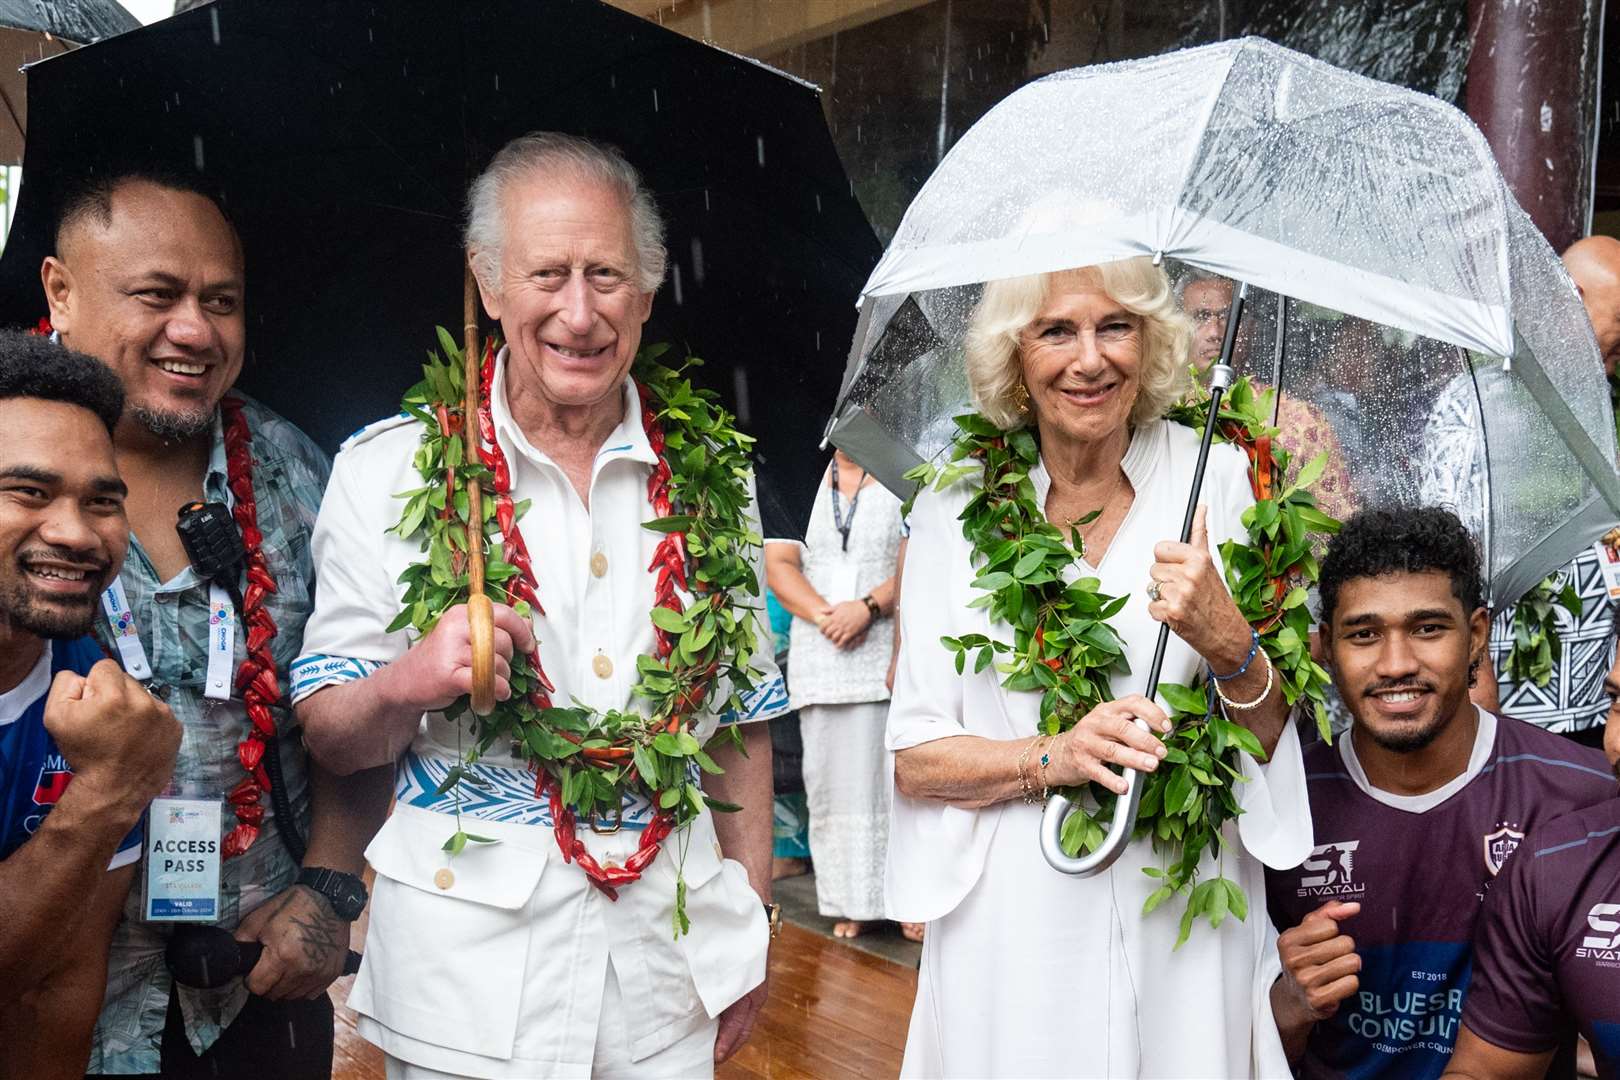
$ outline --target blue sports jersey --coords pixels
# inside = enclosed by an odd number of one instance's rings
[[[84,675],[105,655],[91,637],[49,641],[38,665],[12,690],[0,695],[0,860],[9,857],[37,831],[44,819],[60,799],[71,781],[73,772],[44,726],[45,701],[56,674],[66,669]],[[139,823],[121,843],[108,869],[128,864],[140,856],[143,834]]]

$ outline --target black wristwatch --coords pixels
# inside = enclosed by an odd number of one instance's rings
[[[368,892],[361,878],[332,869],[315,867],[301,869],[295,883],[308,887],[328,900],[338,918],[351,923],[360,917],[368,900]]]

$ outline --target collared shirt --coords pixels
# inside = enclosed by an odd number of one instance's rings
[[[426,715],[396,774],[400,806],[366,852],[377,872],[365,965],[350,999],[369,1037],[393,1054],[441,1071],[467,1072],[474,1053],[479,1075],[543,1076],[589,1066],[607,960],[641,1006],[631,1024],[638,1055],[652,1052],[744,993],[763,976],[764,937],[759,906],[738,864],[718,860],[707,811],[690,830],[672,835],[645,878],[607,903],[576,867],[562,864],[526,760],[497,745],[474,768],[478,783],[461,785],[460,813],[484,820],[468,829],[500,840],[450,857],[439,848],[455,829],[456,795],[435,796],[436,782],[474,741],[462,724]],[[623,385],[624,418],[604,442],[592,467],[588,507],[558,464],[530,443],[509,413],[504,351],[494,372],[491,413],[497,439],[510,464],[514,497],[532,504],[518,524],[531,556],[542,608],[532,619],[542,662],[559,703],[575,701],[597,710],[636,708],[636,660],[654,651],[652,554],[662,535],[642,527],[651,516],[645,484],[656,459],[642,427],[639,395],[630,379]],[[405,503],[393,494],[422,486],[413,462],[424,429],[403,416],[371,426],[340,451],[314,540],[319,586],[302,658],[294,673],[295,698],[359,677],[405,654],[413,639],[406,631],[386,632],[401,605],[400,572],[423,557],[418,541],[390,533]],[[786,710],[786,692],[773,660],[762,598],[743,598],[759,611],[752,691],[739,718],[701,714],[693,733],[704,740],[726,719],[763,720]],[[625,859],[646,809],[633,799],[625,806],[626,830],[599,836],[581,823],[580,836],[598,859]],[[680,940],[671,935],[674,868],[684,859],[693,932]],[[448,978],[442,964],[463,942],[478,955]],[[522,911],[522,944],[506,943],[515,910]]]
[[[249,728],[239,697],[220,703],[204,696],[209,587],[190,567],[164,583],[134,536],[120,576],[152,671],[148,686],[168,704],[185,729],[174,772],[175,781],[189,793],[225,796],[244,776],[236,750]],[[300,651],[304,624],[312,608],[314,577],[310,539],[330,466],[323,453],[291,423],[244,396],[253,452],[253,485],[264,552],[277,588],[264,602],[278,629],[272,647],[281,686],[288,686],[287,668]],[[87,1073],[156,1073],[171,983],[162,955],[172,929],[140,920],[139,888],[132,891],[112,943],[107,991]],[[235,927],[246,914],[291,884],[297,872],[279,834],[271,799],[264,798],[265,825],[247,853],[222,863],[220,926]],[[179,988],[188,1039],[199,1053],[212,1044],[240,1010],[248,994],[239,980],[213,992]],[[291,710],[276,709],[284,781],[302,832],[307,836],[309,812],[305,754],[293,731]],[[222,422],[216,412],[212,448],[203,486],[204,499],[231,505]],[[246,657],[241,621],[237,622],[233,671]],[[97,632],[111,644],[104,620]]]
[[[1603,682],[1614,655],[1615,613],[1596,552],[1589,547],[1573,553],[1572,559],[1556,572],[1561,584],[1572,584],[1583,605],[1579,618],[1557,605],[1553,610],[1559,636],[1559,650],[1553,655],[1551,676],[1545,686],[1507,676],[1506,661],[1514,645],[1514,607],[1501,610],[1492,621],[1489,645],[1493,667],[1498,675],[1500,709],[1505,713],[1559,734],[1577,733],[1603,724],[1610,706]],[[1490,540],[1485,531],[1485,508],[1491,502],[1491,474],[1494,470],[1504,490],[1531,489],[1537,481],[1520,473],[1536,455],[1499,451],[1489,460],[1479,403],[1481,394],[1491,401],[1516,391],[1498,367],[1482,367],[1474,374],[1457,375],[1436,400],[1424,430],[1425,455],[1419,490],[1424,504],[1453,508],[1464,525],[1479,539],[1490,573]]]

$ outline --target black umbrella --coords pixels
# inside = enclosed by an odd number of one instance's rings
[[[134,165],[198,171],[223,193],[248,251],[249,362],[241,385],[331,448],[356,427],[393,412],[440,326],[461,326],[460,210],[467,182],[508,139],[532,129],[559,130],[612,141],[644,172],[670,224],[671,269],[645,337],[687,346],[709,363],[702,373],[756,436],[766,534],[800,535],[820,476],[820,420],[835,399],[855,321],[854,299],[880,251],[827,133],[816,88],[760,64],[687,39],[593,0],[501,0],[449,5],[428,0],[221,1],[30,68],[31,125],[19,213],[0,267],[0,321],[31,326],[43,312],[37,268],[50,249],[55,197],[67,178]]]
[[[24,79],[19,69],[25,65],[67,51],[73,47],[138,28],[140,23],[114,0],[0,0],[0,162],[10,164],[20,162],[26,125],[26,100]]]

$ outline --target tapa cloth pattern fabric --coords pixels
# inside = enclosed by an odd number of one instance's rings
[[[1141,906],[1157,883],[1141,871],[1163,863],[1148,840],[1130,843],[1114,867],[1088,880],[1055,873],[1041,858],[1037,838],[1042,809],[1013,800],[974,810],[894,793],[886,887],[889,918],[929,922],[903,1076],[1288,1076],[1270,1007],[1269,986],[1276,976],[1274,934],[1265,913],[1263,866],[1295,866],[1311,851],[1312,833],[1297,731],[1289,724],[1266,765],[1244,758],[1238,794],[1244,814],[1226,827],[1223,855],[1206,854],[1200,874],[1223,873],[1245,889],[1250,905],[1247,921],[1196,925],[1188,942],[1172,955],[1181,911],[1174,899],[1144,917]],[[1039,694],[1004,691],[995,668],[959,674],[939,635],[1011,634],[968,603],[974,599],[972,553],[957,516],[977,486],[968,479],[941,493],[925,492],[913,509],[901,608],[903,643],[886,743],[896,754],[929,741],[967,734],[998,740],[1029,738],[1037,729]],[[1137,427],[1122,463],[1136,498],[1094,573],[1105,593],[1130,597],[1112,623],[1126,645],[1131,672],[1111,680],[1115,697],[1143,690],[1158,628],[1144,594],[1156,542],[1178,535],[1199,443],[1196,433],[1178,424],[1160,421]],[[1216,561],[1222,540],[1245,538],[1240,516],[1252,503],[1244,454],[1229,445],[1212,447],[1202,498]],[[1166,681],[1188,683],[1203,663],[1187,644],[1171,635],[1162,674]],[[1030,472],[1041,504],[1051,482],[1043,464]],[[1072,990],[1077,976],[1088,982],[1083,1007],[1077,1008]],[[1195,1010],[1166,1010],[1172,1001],[1203,1003]]]
[[[121,577],[153,675],[148,684],[169,706],[185,730],[174,768],[175,780],[222,799],[244,776],[236,750],[250,728],[239,695],[220,703],[204,696],[210,611],[208,584],[190,567],[163,583],[133,533]],[[263,600],[278,629],[271,646],[279,685],[289,686],[289,667],[300,652],[305,623],[312,611],[315,576],[310,540],[331,467],[326,457],[295,425],[240,393],[251,436],[254,462],[253,483],[264,554],[278,589]],[[172,928],[140,919],[140,889],[133,889],[112,940],[106,997],[96,1030],[87,1073],[157,1073],[172,980],[162,958]],[[264,797],[265,820],[257,841],[242,855],[221,864],[221,926],[234,929],[242,917],[293,883],[297,870],[280,837],[271,799]],[[240,980],[215,990],[177,989],[189,1042],[199,1054],[212,1045],[241,1009],[248,995]],[[306,835],[310,817],[305,758],[288,702],[275,710],[283,776],[292,809]],[[223,426],[217,411],[203,491],[205,500],[235,505],[228,488]],[[243,627],[237,620],[232,670],[246,658]],[[104,617],[96,627],[111,655],[116,655]]]
[[[818,910],[823,916],[859,920],[876,920],[884,917],[884,877],[891,796],[891,768],[884,744],[888,705],[887,701],[808,706],[799,713],[805,751],[804,772],[809,808],[809,850],[813,853]]]

